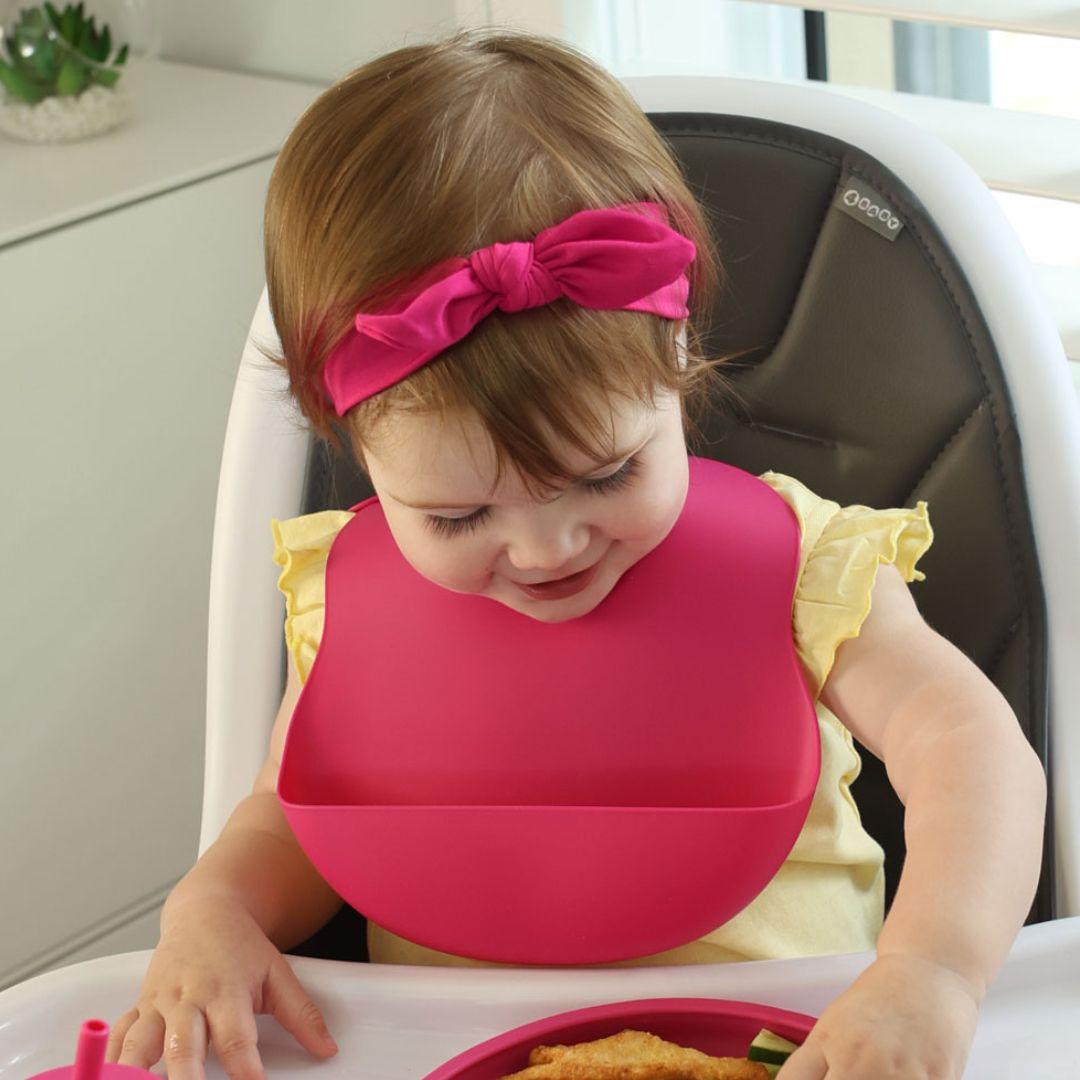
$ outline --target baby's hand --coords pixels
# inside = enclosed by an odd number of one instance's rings
[[[777,1074],[776,1080],[922,1080],[958,1080],[962,1077],[975,1033],[979,1003],[975,990],[963,976],[930,960],[906,954],[889,954],[875,960],[850,987],[825,1009],[802,1046],[791,1055]]]
[[[265,1075],[257,1049],[254,1013],[271,1013],[310,1053],[324,1059],[338,1052],[319,1010],[303,989],[289,965],[244,906],[237,902],[217,897],[186,900],[164,923],[161,938],[152,956],[136,1005],[117,1020],[109,1034],[106,1061],[149,1069],[164,1054],[169,1080],[204,1080],[207,1043],[212,1042],[219,1060],[231,1080],[263,1080]]]

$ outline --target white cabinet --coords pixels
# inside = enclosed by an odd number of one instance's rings
[[[154,60],[132,73],[137,116],[126,126],[84,142],[37,146],[0,137],[0,449],[2,453],[0,673],[0,987],[77,959],[154,945],[159,904],[196,857],[201,803],[209,568],[220,453],[236,368],[263,282],[262,215],[267,182],[282,140],[321,87]],[[265,550],[251,555],[271,559],[272,545],[268,524]]]

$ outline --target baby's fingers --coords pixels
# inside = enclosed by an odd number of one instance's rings
[[[200,1009],[190,1002],[181,1000],[172,1005],[165,1016],[164,1056],[169,1080],[205,1080],[205,1066],[207,1037],[205,1017]]]
[[[257,1048],[258,1034],[250,996],[238,996],[216,1000],[209,1005],[206,1013],[210,1031],[210,1041],[219,1060],[231,1080],[265,1080],[265,1073]]]
[[[106,1061],[148,1069],[161,1057],[164,1022],[158,1011],[149,1005],[135,1006],[122,1016],[110,1030],[106,1050]]]
[[[302,1046],[317,1057],[329,1057],[336,1053],[338,1049],[327,1028],[321,1012],[304,990],[289,963],[279,954],[272,964],[267,976],[264,997],[265,1011],[273,1014],[280,1024],[293,1035]]]
[[[818,1042],[808,1041],[790,1055],[776,1075],[776,1080],[821,1080],[829,1075],[827,1062]]]

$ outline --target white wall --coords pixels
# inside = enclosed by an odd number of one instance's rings
[[[557,0],[394,0],[257,0],[188,0],[165,5],[162,47],[162,58],[230,69],[329,84],[376,55],[465,26],[494,23],[518,26],[538,32],[560,34],[562,23],[562,4]]]

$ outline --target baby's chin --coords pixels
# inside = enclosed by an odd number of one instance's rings
[[[636,549],[625,543],[618,543],[618,550],[608,550],[602,558],[596,577],[577,595],[555,600],[537,600],[530,597],[516,586],[514,582],[500,575],[489,576],[485,588],[477,590],[459,589],[442,582],[432,582],[443,588],[462,595],[477,595],[498,603],[537,621],[552,624],[563,622],[586,615],[600,604],[617,584],[623,574],[655,545],[656,541],[646,548]]]
[[[544,601],[534,600],[518,590],[514,584],[502,578],[503,590],[474,591],[457,589],[438,583],[443,588],[460,595],[481,596],[540,622],[555,624],[585,615],[596,607],[606,596],[611,586],[606,587],[598,580],[594,580],[587,589],[575,596],[557,600]]]
[[[506,591],[492,594],[491,598],[537,621],[552,624],[564,622],[587,614],[598,606],[609,594],[625,571],[626,567],[605,565],[601,567],[593,581],[577,595],[557,600],[534,600],[522,592],[512,583],[504,580]]]

